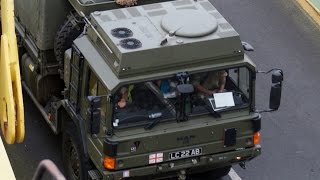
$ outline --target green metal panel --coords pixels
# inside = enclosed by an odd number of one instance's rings
[[[47,50],[53,48],[54,37],[55,37],[58,29],[66,17],[66,15],[69,11],[70,6],[66,0],[15,0],[15,12],[16,16],[19,21],[26,29],[31,35],[37,46],[41,50]]]
[[[91,19],[101,37],[97,38],[96,32],[91,29],[88,30],[88,34],[91,39],[103,53],[110,51],[117,63],[109,62],[109,66],[114,72],[118,78],[122,78],[146,72],[158,71],[165,68],[175,67],[181,65],[187,65],[194,66],[205,61],[217,61],[227,57],[233,57],[228,60],[236,61],[243,59],[244,53],[239,35],[234,29],[209,1],[196,2],[188,0],[179,1],[183,5],[172,2],[166,2],[140,6],[97,12],[91,14]],[[191,27],[195,26],[204,16],[217,24],[199,24],[211,28],[215,29],[209,33],[204,35],[180,36],[178,35],[167,38],[167,43],[162,44],[163,40],[167,37],[168,32],[180,31],[185,31]],[[113,34],[118,28],[122,28],[132,32],[131,38],[119,38]],[[183,15],[170,23],[169,30],[163,27],[163,19],[170,19],[176,17],[177,12]],[[184,13],[193,13],[199,16],[190,16],[187,21],[175,28],[175,23],[182,21],[185,17]],[[196,34],[204,28],[191,28],[191,32]],[[126,45],[126,41],[134,41],[132,47]],[[98,43],[103,40],[106,43]]]

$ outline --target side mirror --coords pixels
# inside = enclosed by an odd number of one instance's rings
[[[254,51],[254,47],[248,43],[243,41],[241,42],[243,47],[245,51]]]
[[[194,88],[193,85],[189,84],[181,84],[177,86],[178,93],[179,92],[182,94],[189,94],[194,92]]]
[[[281,83],[283,80],[283,74],[282,70],[275,70],[272,75],[272,83]]]
[[[272,110],[278,110],[279,106],[280,106],[282,90],[283,72],[281,70],[277,70],[273,72],[272,77],[272,84],[270,93],[269,108]]]
[[[101,115],[101,111],[100,109],[92,110],[90,107],[87,112],[88,122],[88,128],[89,134],[99,134],[100,130]]]
[[[280,106],[281,98],[282,89],[281,84],[273,84],[271,88],[269,104],[269,108],[273,110],[278,110],[279,106]]]
[[[91,134],[98,134],[100,131],[101,113],[100,106],[101,108],[101,97],[97,96],[89,96],[88,95],[87,100],[89,104],[89,107],[87,111],[88,128],[88,132]]]

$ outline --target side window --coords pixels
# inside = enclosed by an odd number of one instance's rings
[[[247,98],[249,98],[249,94],[250,80],[250,73],[247,68],[246,68],[242,67],[244,68],[239,68],[239,87],[244,94],[245,94]]]
[[[101,120],[105,120],[107,115],[107,99],[106,97],[102,97],[101,100]],[[105,87],[99,82],[98,87],[98,95],[106,95],[107,93],[107,91]]]
[[[96,75],[90,70],[89,71],[88,89],[87,96],[94,96],[105,95],[107,94],[107,90],[103,85],[98,79]],[[101,120],[105,121],[107,110],[107,99],[106,97],[102,97],[101,100]]]
[[[244,94],[247,98],[249,98],[250,82],[250,74],[249,70],[245,67],[240,67],[242,68],[238,68],[230,69],[229,72],[229,76],[230,78],[233,82]]]
[[[238,76],[239,68],[233,68],[235,69],[230,69],[228,74],[230,78],[234,81],[234,82],[237,87],[239,83],[238,80]]]
[[[95,74],[91,71],[88,72],[90,72],[89,75],[89,81],[88,86],[89,84],[88,91],[87,95],[90,96],[97,96],[98,86],[98,80]]]
[[[70,93],[69,99],[72,106],[77,112],[78,110],[78,103],[81,88],[80,88],[82,72],[82,67],[83,59],[84,59],[80,52],[76,49],[78,48],[73,47],[72,56],[72,57],[70,60],[70,65],[66,67],[66,69],[70,68],[70,74],[66,73],[65,76],[65,82],[68,81],[66,82],[70,81],[69,85]]]

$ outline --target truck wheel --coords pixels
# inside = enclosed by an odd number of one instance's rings
[[[77,131],[75,127],[72,123],[67,123],[64,129],[64,131],[62,137],[62,156],[63,162],[67,177],[67,179],[74,180],[86,180],[88,176],[89,164],[89,159],[85,158],[86,157],[81,147],[81,142],[79,137],[76,133]]]
[[[77,13],[73,12],[71,12],[69,16],[65,21],[58,31],[54,41],[54,50],[55,56],[58,62],[59,62],[61,76],[62,75],[63,78],[63,74],[64,60],[65,51],[70,48],[71,48],[73,41],[82,33],[84,28],[84,24],[81,19],[81,18]]]

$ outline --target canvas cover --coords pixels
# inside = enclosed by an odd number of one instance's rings
[[[62,24],[65,19],[70,7],[67,0],[15,0],[15,12],[16,16],[21,24],[25,27],[27,32],[31,35],[38,48],[41,50],[46,50],[53,49],[53,45],[54,39],[59,28]]]

